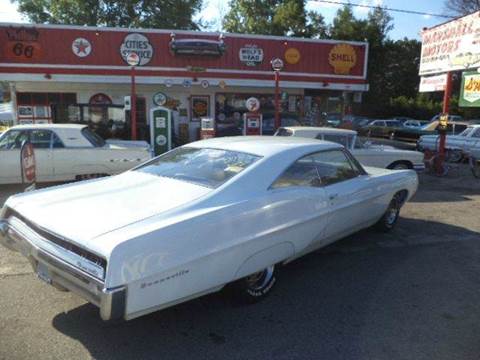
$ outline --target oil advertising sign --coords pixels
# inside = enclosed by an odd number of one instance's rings
[[[476,72],[465,72],[462,76],[462,80],[460,98],[459,105],[462,107],[480,107],[480,73]]]

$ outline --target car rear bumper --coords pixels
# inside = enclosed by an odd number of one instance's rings
[[[28,259],[38,277],[58,289],[71,291],[100,308],[100,315],[103,320],[109,320],[120,319],[124,317],[125,313],[126,287],[106,288],[104,282],[94,277],[56,256],[51,254],[37,245],[26,236],[20,230],[15,228],[4,219],[0,219],[0,243],[11,250],[19,252]]]
[[[425,171],[425,163],[422,162],[422,163],[413,164],[413,169],[418,172],[422,172]]]

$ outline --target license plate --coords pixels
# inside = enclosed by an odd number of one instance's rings
[[[45,282],[49,284],[53,283],[52,282],[48,268],[43,264],[42,263],[38,263],[37,267],[37,271],[36,271],[38,278]]]

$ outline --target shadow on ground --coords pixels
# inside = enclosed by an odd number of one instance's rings
[[[54,328],[84,345],[93,358],[100,359],[212,359],[216,358],[243,359],[341,359],[449,359],[453,358],[474,359],[480,352],[480,280],[477,275],[480,271],[480,251],[479,234],[459,227],[426,221],[402,219],[395,231],[387,235],[365,230],[282,268],[277,286],[271,296],[256,305],[243,307],[233,306],[222,293],[207,296],[127,322],[113,325],[102,322],[95,307],[88,304],[58,315],[53,320]],[[415,239],[404,236],[407,229],[419,229]],[[426,236],[442,241],[421,243],[421,239]],[[463,241],[449,242],[450,237],[462,237]]]

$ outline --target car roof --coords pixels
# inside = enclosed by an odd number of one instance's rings
[[[186,147],[207,148],[213,148],[234,151],[243,152],[265,157],[277,154],[288,150],[295,149],[299,150],[303,148],[306,151],[318,151],[332,149],[342,148],[341,145],[331,142],[314,139],[295,137],[269,136],[235,136],[231,137],[221,137],[203,140],[187,144]]]
[[[32,129],[47,129],[51,130],[60,129],[81,129],[85,127],[87,127],[87,125],[81,124],[19,124],[21,125],[16,125],[10,128],[11,129],[23,129],[27,130]]]
[[[294,132],[299,131],[309,131],[318,133],[318,132],[335,134],[356,135],[357,133],[356,131],[352,130],[335,128],[327,127],[307,127],[297,126],[294,126],[290,127],[281,127],[284,129],[290,130]]]

